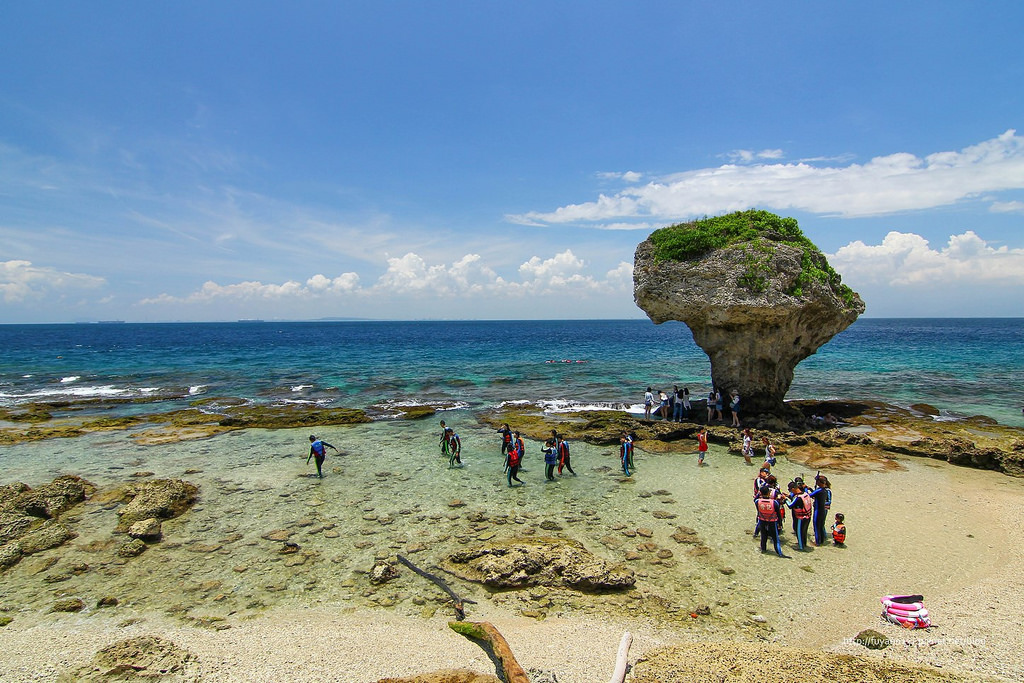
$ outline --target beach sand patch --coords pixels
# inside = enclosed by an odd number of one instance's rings
[[[867,683],[898,680],[907,683],[957,682],[977,679],[959,676],[930,668],[903,665],[854,655],[840,655],[773,644],[722,642],[718,643],[696,643],[655,650],[641,657],[633,667],[631,679],[632,683],[663,683],[670,681],[700,682],[785,680],[791,683],[830,681],[837,683]]]

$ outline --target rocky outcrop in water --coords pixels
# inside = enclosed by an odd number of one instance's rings
[[[629,589],[636,583],[633,571],[621,565],[613,565],[593,555],[579,542],[563,538],[536,537],[532,538],[516,538],[491,541],[477,547],[452,553],[442,564],[444,569],[467,580],[478,582],[495,589],[522,588],[532,586],[560,587],[564,586],[587,592]]]
[[[848,326],[864,311],[864,303],[856,293],[844,286],[821,252],[803,236],[793,219],[782,219],[766,212],[750,211],[658,230],[636,248],[634,267],[634,301],[656,323],[677,320],[689,326],[695,341],[710,357],[712,380],[724,395],[737,390],[741,398],[741,415],[783,412],[783,400],[791,384],[795,366]]]
[[[0,572],[15,565],[25,556],[60,546],[69,540],[76,537],[76,533],[57,520],[60,514],[83,501],[96,490],[94,485],[78,477],[72,476],[63,476],[55,479],[50,483],[34,489],[21,482],[0,486]]]

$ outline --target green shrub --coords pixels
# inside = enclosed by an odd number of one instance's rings
[[[670,226],[655,231],[650,235],[656,261],[683,261],[697,258],[713,250],[743,245],[745,270],[737,279],[737,284],[759,294],[767,289],[767,276],[774,251],[771,243],[782,243],[800,247],[803,251],[801,259],[801,272],[787,294],[798,297],[803,296],[804,287],[814,281],[825,283],[849,306],[853,304],[855,293],[841,282],[841,277],[828,263],[821,251],[803,234],[794,218],[784,218],[763,210],[747,210]]]

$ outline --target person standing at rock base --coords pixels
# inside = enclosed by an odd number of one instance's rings
[[[738,391],[734,390],[731,395],[730,409],[732,417],[732,427],[741,427],[739,415],[740,397]]]
[[[645,393],[644,400],[644,420],[650,420],[654,401],[652,387],[648,386]]]
[[[708,449],[707,430],[705,426],[702,426],[697,434],[698,448],[698,466],[700,467],[704,466],[704,461],[706,453]]]
[[[323,478],[322,471],[322,465],[326,456],[326,447],[333,449],[337,454],[338,449],[332,445],[318,438],[314,435],[310,435],[309,440],[311,443],[306,465],[308,465],[311,458],[315,458],[315,462],[317,470],[317,478]]]

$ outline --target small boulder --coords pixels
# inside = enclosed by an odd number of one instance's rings
[[[85,602],[79,598],[65,598],[55,602],[50,611],[53,612],[78,612],[85,608]]]
[[[873,629],[865,629],[859,633],[854,637],[854,641],[863,646],[869,649],[876,650],[884,649],[892,643],[887,636]]]
[[[149,542],[158,541],[162,535],[162,525],[159,519],[151,517],[132,524],[128,529],[127,533],[129,537]]]
[[[386,561],[379,561],[373,565],[369,573],[369,581],[374,584],[382,584],[392,580],[399,576],[399,571],[396,565]]]
[[[127,558],[135,557],[143,553],[147,547],[145,542],[140,539],[134,539],[120,546],[117,552],[118,557]]]

